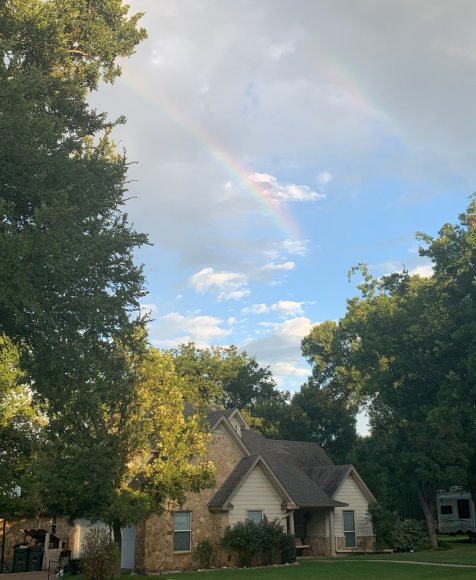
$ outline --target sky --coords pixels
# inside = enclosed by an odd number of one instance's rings
[[[137,260],[144,263],[148,294],[142,307],[151,314],[150,341],[159,348],[170,348],[192,340],[200,347],[236,345],[271,369],[280,389],[298,390],[310,373],[299,344],[315,324],[345,315],[346,299],[356,295],[357,278],[348,281],[348,271],[359,262],[366,263],[374,277],[404,269],[430,276],[431,265],[418,255],[417,230],[434,236],[445,222],[456,222],[476,187],[476,2],[470,0],[130,0],[131,12],[144,11],[142,22],[149,35],[132,57],[122,62],[123,76],[93,95],[90,103],[113,119],[125,114],[128,123],[115,129],[114,137],[131,162],[127,212],[136,229],[148,233],[151,244],[137,253]]]

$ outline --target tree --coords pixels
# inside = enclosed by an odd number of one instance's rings
[[[133,263],[134,250],[147,241],[146,236],[136,233],[128,223],[124,211],[127,163],[125,155],[116,153],[109,135],[112,125],[104,115],[88,108],[86,94],[98,86],[100,78],[111,82],[120,71],[115,63],[116,57],[129,55],[146,33],[137,27],[138,14],[129,18],[121,0],[94,2],[88,0],[5,0],[0,7],[0,206],[2,214],[0,225],[0,332],[11,339],[21,353],[21,363],[38,397],[52,408],[60,407],[88,381],[89,361],[106,355],[112,336],[119,332],[133,340],[136,326],[142,322],[132,315],[143,292],[143,270]]]
[[[357,382],[355,373],[348,367],[349,345],[341,339],[339,325],[331,320],[313,327],[309,335],[302,340],[302,353],[312,367],[312,375],[291,400],[291,406],[295,411],[296,420],[291,422],[291,438],[319,443],[336,462],[343,462],[355,443],[356,439],[356,414],[358,410],[357,398],[355,394]]]
[[[201,396],[211,402],[220,404],[227,408],[238,408],[244,412],[253,425],[267,433],[275,431],[278,409],[283,406],[288,398],[288,394],[278,390],[270,369],[261,367],[254,357],[250,357],[245,351],[239,351],[236,346],[224,347],[212,347],[203,349],[197,348],[194,343],[181,344],[179,348],[171,351],[178,373],[192,383],[196,385]]]
[[[25,498],[19,498],[19,490],[26,487],[28,483],[25,479],[25,470],[32,455],[39,445],[39,439],[42,421],[31,404],[31,395],[23,381],[23,377],[19,367],[19,357],[18,352],[8,338],[0,335],[0,517],[11,517],[20,510],[25,508]]]
[[[346,315],[337,323],[336,334],[341,350],[347,352],[345,366],[352,379],[349,386],[367,407],[375,450],[379,455],[381,468],[388,472],[387,482],[393,489],[394,497],[406,498],[410,489],[417,496],[427,524],[428,533],[433,546],[437,546],[433,511],[436,489],[458,483],[469,484],[469,467],[474,458],[476,417],[474,382],[475,340],[475,279],[476,237],[474,217],[476,213],[476,198],[473,198],[467,212],[460,217],[460,223],[454,226],[447,224],[441,229],[437,238],[419,235],[428,247],[421,249],[421,254],[431,258],[435,274],[427,279],[404,272],[376,279],[371,277],[364,266],[357,267],[365,278],[359,286],[361,295],[348,301]],[[331,357],[336,366],[342,361],[338,351]],[[321,347],[325,350],[325,341],[321,339]]]
[[[200,459],[206,451],[209,434],[199,413],[188,417],[184,412],[185,402],[197,396],[186,382],[177,375],[171,356],[149,347],[146,355],[125,365],[126,373],[110,398],[101,400],[101,405],[94,404],[77,407],[55,418],[52,436],[43,448],[31,475],[36,480],[47,506],[55,513],[104,521],[112,527],[116,544],[121,545],[121,527],[144,520],[150,513],[163,511],[165,500],[170,499],[182,503],[187,492],[199,490],[212,484],[214,480],[214,466]],[[131,382],[130,369],[137,364],[138,381]]]

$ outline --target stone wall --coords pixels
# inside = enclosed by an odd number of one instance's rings
[[[375,536],[357,536],[356,539],[357,546],[354,548],[347,548],[345,545],[345,537],[336,537],[336,552],[371,552],[375,551]]]
[[[325,537],[313,537],[309,539],[310,551],[312,555],[319,556],[326,556],[330,555],[330,539]],[[307,555],[305,550],[302,555]]]
[[[194,569],[198,567],[198,561],[194,560],[193,551],[200,542],[207,538],[215,542],[220,540],[228,523],[228,512],[209,512],[207,504],[231,472],[242,457],[242,453],[224,429],[213,432],[210,442],[208,456],[204,459],[214,461],[216,468],[216,482],[214,488],[194,494],[189,494],[184,504],[180,506],[171,502],[167,505],[164,513],[159,515],[155,514],[137,527],[136,544],[136,568],[142,572],[156,572],[162,570]],[[192,511],[192,552],[173,553],[173,514],[175,510]],[[232,564],[232,556],[222,549],[218,549],[216,566],[226,566]]]
[[[11,571],[13,560],[13,546],[20,543],[27,542],[34,546],[35,542],[31,537],[26,537],[22,529],[42,528],[47,530],[51,530],[52,520],[50,514],[41,514],[37,517],[18,517],[13,521],[7,521],[6,526],[5,557],[5,563]],[[66,549],[70,549],[73,543],[74,533],[74,528],[71,526],[66,518],[58,518],[56,522],[56,535],[66,542]],[[0,545],[2,541],[3,520],[0,526]]]

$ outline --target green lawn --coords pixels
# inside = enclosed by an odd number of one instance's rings
[[[315,561],[306,561],[296,566],[263,568],[259,569],[241,569],[223,570],[178,574],[162,574],[161,579],[172,580],[182,577],[186,580],[247,580],[251,579],[262,580],[384,580],[443,580],[455,578],[459,580],[475,580],[476,569],[448,568],[415,564],[400,564],[388,562],[375,562],[348,558],[342,559]]]
[[[461,539],[447,542],[446,549],[425,552],[366,555],[303,560],[297,565],[256,569],[242,569],[218,570],[179,574],[162,574],[161,579],[177,580],[182,577],[186,580],[303,580],[424,580],[443,580],[447,579],[472,580],[476,579],[476,568],[470,569],[417,564],[420,562],[425,562],[445,564],[472,564],[476,566],[476,544]],[[389,560],[400,560],[404,563],[393,562]],[[137,580],[146,580],[145,577],[137,577]]]
[[[434,551],[426,551],[410,553],[404,553],[382,554],[355,556],[355,559],[361,558],[372,559],[397,560],[441,563],[464,564],[476,565],[476,543],[469,542],[466,537],[459,538],[441,539],[442,549]]]

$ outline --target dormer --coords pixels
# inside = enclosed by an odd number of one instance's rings
[[[243,416],[238,409],[234,409],[228,417],[228,419],[233,427],[233,428],[240,438],[243,430],[249,430],[250,428]]]

